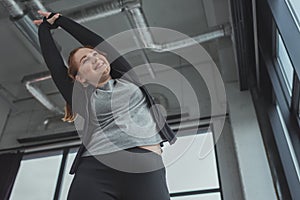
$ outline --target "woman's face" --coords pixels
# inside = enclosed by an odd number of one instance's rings
[[[98,86],[105,82],[106,80],[110,78],[110,66],[105,56],[92,49],[86,48],[81,48],[75,53],[73,58],[76,64],[79,68],[78,72],[76,76],[76,80],[80,81],[83,85],[91,84],[97,87]]]

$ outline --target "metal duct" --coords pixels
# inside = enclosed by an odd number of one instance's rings
[[[194,44],[193,40],[187,39],[177,41],[169,43],[160,44],[156,44],[151,33],[148,28],[149,27],[142,9],[141,4],[139,0],[121,0],[115,1],[108,2],[104,4],[98,5],[92,4],[84,9],[77,11],[73,11],[65,15],[73,19],[78,22],[86,22],[100,18],[106,17],[112,15],[119,13],[125,9],[127,12],[127,16],[133,28],[137,28],[139,38],[144,48],[148,48],[154,51],[159,52],[165,52],[190,46],[190,45]],[[216,39],[222,37],[231,35],[231,25],[224,25],[219,29],[211,32],[199,35],[192,38],[199,43],[205,42]],[[152,77],[156,76],[153,69],[149,63],[147,67]],[[145,52],[143,56],[145,60],[149,62],[149,60]]]
[[[64,112],[52,103],[46,95],[35,85],[32,84],[49,79],[51,79],[51,75],[49,71],[45,71],[47,72],[44,72],[32,75],[26,76],[23,78],[22,82],[24,82],[27,89],[34,97],[48,109],[58,114],[64,114]]]
[[[22,8],[13,0],[1,0],[0,2],[6,10],[8,10],[11,19],[20,31],[31,43],[40,53],[40,49],[38,37],[38,31],[37,27],[33,24],[32,20],[28,15],[24,13]]]
[[[132,28],[138,28],[139,37],[145,48],[155,49],[159,47],[156,46],[151,33],[148,28],[149,27],[144,14],[141,8],[142,7],[132,7],[132,6],[126,8],[128,14],[127,15],[129,20],[132,21],[133,26],[135,26]]]
[[[128,17],[132,25],[139,30],[138,33],[140,39],[145,48],[148,48],[158,52],[163,52],[186,47],[191,45],[190,40],[183,40],[162,44],[156,44],[153,39],[152,35],[148,28],[148,25],[142,10],[141,5],[139,0],[114,0],[103,4],[92,4],[87,7],[86,8],[67,13],[65,15],[80,23],[89,21],[117,14],[124,10],[128,11]],[[40,50],[37,32],[37,27],[34,25],[29,17],[25,15],[21,7],[13,0],[2,0],[1,2],[3,5],[9,12],[16,25],[20,30],[31,42],[38,50],[40,53]],[[61,111],[54,106],[50,101],[37,87],[31,86],[31,84],[37,82],[50,78],[50,76],[46,76],[26,81],[25,86],[32,94],[36,98],[49,109],[55,112],[61,113]],[[193,37],[198,43],[204,42],[225,36],[231,34],[231,27],[227,25],[218,30]],[[37,0],[31,0],[29,5],[33,5],[39,9],[44,10],[43,5]],[[154,76],[154,72],[149,65],[149,70],[151,75]],[[147,57],[145,57],[146,61]]]
[[[120,13],[125,9],[129,8],[130,7],[140,7],[141,5],[139,0],[116,0],[108,2],[99,4],[100,3],[94,3],[89,5],[83,9],[77,10],[70,12],[64,13],[65,16],[67,16],[72,19],[79,23],[81,23],[91,21],[96,19],[103,18]],[[142,52],[141,57],[145,60],[145,64],[152,78],[155,78],[155,73],[150,63],[150,61],[144,50],[141,48]],[[136,43],[139,45],[139,42]]]
[[[149,27],[142,9],[141,4],[139,0],[117,0],[98,5],[96,4],[92,4],[85,8],[84,9],[67,13],[65,15],[73,19],[78,22],[86,22],[97,19],[113,15],[121,12],[126,9],[128,18],[133,28],[137,28],[141,42],[145,47],[157,52],[164,52],[182,48],[189,46],[193,44],[190,39],[188,39],[162,44],[156,44],[151,33],[148,28]],[[221,26],[220,29],[193,37],[191,38],[200,43],[205,42],[216,39],[222,37],[231,35],[231,27],[228,23],[228,25]]]
[[[21,17],[24,15],[23,10],[14,0],[2,0],[0,1],[4,8],[8,10],[9,14],[14,18]]]
[[[201,43],[213,40],[219,38],[229,35],[230,35],[230,32],[227,31],[230,30],[230,26],[228,25],[225,26],[222,26],[220,29],[207,33],[202,34],[191,38],[194,40],[188,39],[190,38],[178,41],[167,43],[159,45],[156,44],[155,43],[153,51],[154,50],[158,52],[162,52],[175,50],[181,48],[187,47],[195,44],[193,40],[198,41],[196,42]]]
[[[157,52],[165,52],[190,46],[194,44],[193,40],[189,39],[186,39],[168,43],[161,44],[157,44],[155,43],[152,35],[148,28],[149,27],[142,10],[141,7],[127,7],[126,9],[130,15],[129,19],[133,20],[133,22],[139,34],[141,40],[144,45],[145,48],[149,48]],[[193,39],[199,43],[205,42],[226,36],[231,35],[231,29],[230,25],[225,25],[227,26],[222,26],[220,29],[207,33],[196,36],[191,39]]]
[[[47,11],[47,10],[42,3],[38,0],[27,0],[29,1],[25,1],[24,4],[27,9],[28,10],[29,10],[32,16],[32,18],[37,19],[39,19],[41,17],[37,12],[37,10]]]
[[[17,4],[14,0],[2,0],[1,2],[3,6],[7,9],[10,15],[11,20],[12,20],[19,30],[31,43],[37,50],[39,52],[41,52],[39,44],[38,33],[38,29],[36,25],[32,21],[28,14],[25,14],[21,6]],[[63,112],[52,103],[47,97],[34,83],[48,79],[52,77],[50,75],[44,76],[44,74],[39,74],[35,77],[31,77],[30,81],[27,76],[24,81],[27,90],[41,103],[47,108],[52,111],[59,114],[63,114]],[[32,0],[27,2],[26,6],[34,7],[36,9],[46,10],[44,6],[37,0]]]
[[[139,4],[139,0],[113,0],[113,1],[102,3],[101,4],[97,3],[93,3],[88,5],[87,7],[81,8],[78,10],[73,11],[64,13],[64,15],[65,15],[79,23],[81,23],[91,21],[97,19],[106,17],[117,14],[122,12],[126,6],[132,5]]]

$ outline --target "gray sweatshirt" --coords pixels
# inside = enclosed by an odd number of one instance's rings
[[[87,151],[82,155],[84,156],[105,154],[132,147],[157,144],[163,141],[159,133],[159,131],[151,114],[144,95],[138,86],[123,79],[111,79],[104,85],[96,89],[91,98],[92,108],[96,116],[98,123],[94,130],[90,141],[87,147]]]

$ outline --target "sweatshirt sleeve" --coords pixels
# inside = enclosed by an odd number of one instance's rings
[[[69,33],[70,34],[78,41],[84,46],[88,45],[93,47],[94,48],[102,42],[104,41],[104,39],[95,33],[78,23],[69,18],[64,16],[60,16],[55,22],[55,24],[59,26]]]
[[[65,100],[69,105],[72,105],[72,97],[73,83],[72,78],[68,77],[67,68],[64,63],[63,59],[52,37],[50,30],[50,24],[46,22],[43,22],[39,27],[38,32],[40,45],[41,47],[41,51],[46,64],[51,74],[53,80],[55,84]]]
[[[107,53],[107,58],[112,68],[113,69],[122,73],[126,73],[126,72],[130,71],[130,75],[133,79],[137,81],[138,80],[137,76],[134,71],[133,73],[132,67],[123,56],[121,56],[117,50],[100,36],[82,25],[69,18],[64,16],[60,16],[55,22],[56,25],[61,27],[62,28],[70,34],[78,41],[84,46],[88,45],[99,50],[104,52]]]

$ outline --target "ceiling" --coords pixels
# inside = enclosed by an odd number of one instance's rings
[[[5,147],[10,146],[17,146],[16,138],[33,136],[29,130],[38,134],[42,134],[41,129],[48,133],[42,124],[46,116],[51,116],[51,112],[44,108],[26,89],[22,80],[25,76],[41,72],[48,70],[47,69],[40,54],[20,32],[9,18],[8,12],[0,4],[0,20],[1,34],[0,41],[3,48],[0,55],[0,96],[6,100],[12,109],[5,131],[4,135],[9,135],[2,138],[6,143]],[[230,18],[228,0],[142,0],[142,7],[149,26],[166,28],[177,31],[191,37],[212,31],[221,25],[230,23]],[[207,42],[201,44],[207,51],[221,72],[224,82],[228,82],[237,81],[237,73],[231,37],[225,37]],[[195,76],[190,72],[186,62],[178,56],[171,53],[159,53],[148,50],[145,52],[151,63],[159,63],[178,68],[198,87],[199,91],[197,95],[201,96],[201,107],[204,111],[204,116],[209,114],[209,109],[205,108],[209,106],[209,97],[207,92],[200,92],[205,90],[205,83],[199,77]],[[115,15],[87,22],[83,24],[103,37],[107,38],[132,28],[125,12],[123,12]],[[44,0],[42,2],[46,8],[63,14],[71,11],[79,9],[90,3],[94,3],[96,0],[84,0],[86,1],[72,0],[48,1]],[[63,57],[67,58],[69,51],[75,47],[79,46],[79,43],[61,29],[54,31],[53,36],[58,43],[62,48],[62,52]],[[56,105],[62,108],[64,102],[53,83],[51,79],[36,84]],[[135,51],[125,56],[134,67],[145,62],[142,58],[143,51]],[[163,92],[152,88],[155,93]],[[21,125],[16,128],[15,123]],[[107,2],[102,0],[96,2]]]

